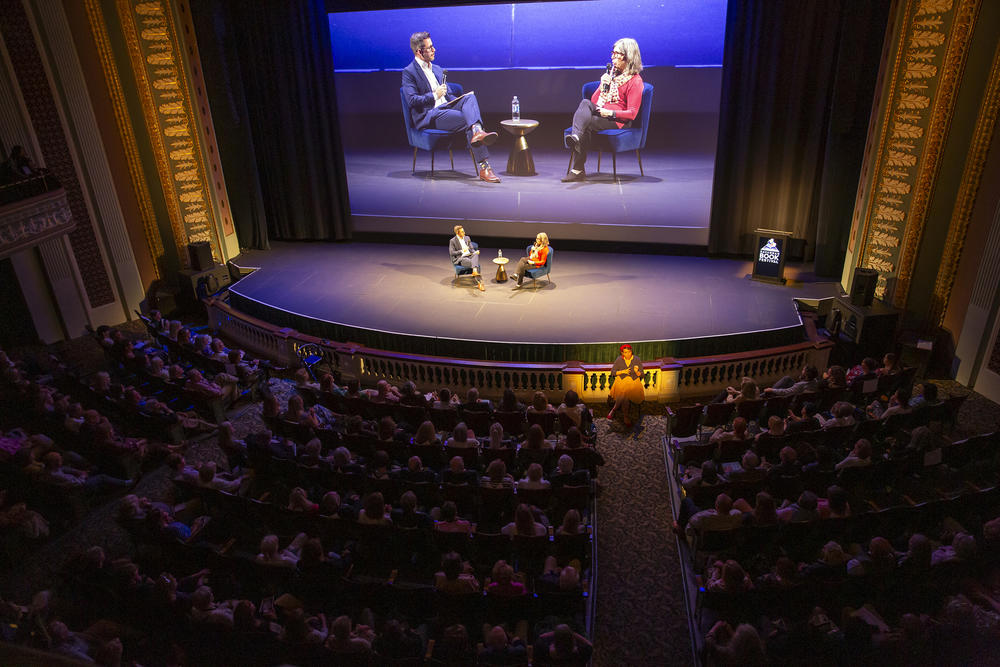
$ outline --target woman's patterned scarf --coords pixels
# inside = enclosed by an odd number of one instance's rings
[[[618,89],[622,86],[635,75],[631,74],[623,73],[613,77],[613,78],[608,90],[601,92],[598,106],[603,107],[612,102],[619,102],[620,100]]]

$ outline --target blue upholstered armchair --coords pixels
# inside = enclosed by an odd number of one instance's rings
[[[600,172],[601,153],[606,151],[612,153],[613,163],[613,175],[617,179],[616,160],[616,153],[621,152],[635,150],[641,175],[644,175],[641,159],[640,150],[645,148],[648,131],[653,93],[653,84],[644,83],[642,98],[638,116],[628,128],[604,130],[593,134],[590,149],[598,151],[598,162],[597,171]],[[592,81],[584,84],[582,88],[582,98],[590,99],[600,82]],[[566,135],[572,132],[571,126],[564,131],[564,144]],[[571,152],[567,174],[572,165],[572,150]]]
[[[537,288],[537,280],[543,276],[547,277],[548,284],[552,284],[550,276],[554,252],[553,248],[549,245],[545,263],[539,267],[525,270],[525,277],[531,278],[533,284],[533,288]],[[526,256],[530,255],[532,249],[532,245],[526,246]]]
[[[453,265],[455,272],[455,280],[463,276],[472,276],[473,272],[473,268],[468,268],[456,263]],[[472,242],[470,247],[473,251],[478,249],[478,243]]]
[[[463,132],[450,133],[444,130],[430,129],[417,130],[413,125],[404,90],[401,86],[400,91],[403,114],[408,143],[413,149],[413,159],[411,172],[415,172],[417,150],[422,149],[431,152],[431,175],[434,171],[434,152],[439,149],[448,148],[451,163],[451,169],[454,170],[453,146],[465,147],[466,140]],[[462,95],[464,90],[460,84],[447,83],[449,93],[457,97]],[[473,163],[473,171],[478,174],[478,167],[470,149],[469,153]]]

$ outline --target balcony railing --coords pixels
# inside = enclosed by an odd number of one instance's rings
[[[45,174],[0,187],[0,259],[50,239],[74,230],[75,224],[65,191],[53,176]]]
[[[383,379],[396,383],[411,379],[423,393],[443,387],[459,391],[475,386],[484,398],[499,398],[508,387],[524,399],[529,399],[536,390],[545,392],[550,401],[560,402],[565,391],[573,388],[585,402],[598,403],[606,399],[612,382],[611,363],[593,364],[570,361],[557,363],[519,363],[448,358],[384,351],[312,337],[287,328],[280,328],[234,310],[220,298],[206,300],[210,325],[241,347],[291,368],[300,364],[296,350],[303,345],[316,345],[322,350],[325,363],[340,372],[344,379],[355,378],[369,386]],[[769,385],[784,375],[796,376],[805,364],[826,368],[832,343],[817,335],[813,321],[804,318],[807,340],[793,345],[708,357],[644,360],[644,381],[647,401],[670,403],[692,401],[717,394],[728,386],[738,386],[743,375],[753,377],[761,387]]]

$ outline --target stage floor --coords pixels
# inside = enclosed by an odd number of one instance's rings
[[[527,280],[521,290],[512,290],[513,280],[501,285],[494,281],[496,248],[482,248],[486,292],[479,292],[470,278],[456,280],[447,252],[448,237],[441,236],[441,247],[362,243],[274,243],[271,251],[247,251],[233,262],[240,266],[260,268],[231,287],[238,298],[298,317],[362,329],[429,338],[519,344],[581,344],[658,341],[729,336],[798,327],[801,323],[793,298],[817,299],[841,294],[838,283],[807,282],[778,286],[748,280],[750,262],[691,257],[558,251],[558,239],[553,239],[552,283],[542,279],[535,290]],[[502,248],[510,272],[524,251],[512,245]]]
[[[618,154],[618,181],[613,180],[611,154],[604,154],[598,174],[596,153],[589,157],[587,181],[567,184],[559,182],[568,167],[567,150],[532,149],[537,176],[512,176],[505,174],[510,138],[506,136],[492,148],[491,164],[503,182],[493,185],[477,179],[469,153],[455,150],[455,169],[451,171],[447,151],[437,151],[433,176],[430,171],[430,154],[418,151],[416,173],[411,173],[412,151],[384,150],[352,151],[345,155],[354,228],[360,232],[443,233],[457,221],[488,221],[493,236],[533,236],[538,223],[548,226],[550,236],[576,239],[613,240],[626,234],[650,243],[707,245],[714,166],[714,153],[677,154],[652,150],[642,152],[644,175],[640,175],[635,152]]]

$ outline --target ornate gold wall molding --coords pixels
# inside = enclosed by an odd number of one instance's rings
[[[140,159],[133,126],[128,112],[117,65],[111,48],[106,24],[99,0],[86,0],[86,8],[91,30],[100,59],[107,87],[127,162],[131,180],[140,211],[141,221],[147,247],[153,260],[152,267],[156,279],[161,277],[159,260],[165,252],[153,207],[150,191]]]
[[[939,325],[943,324],[959,264],[964,248],[966,236],[979,189],[987,156],[1000,114],[1000,43],[994,53],[989,76],[977,118],[953,211],[932,297],[930,321]]]
[[[867,202],[859,266],[876,269],[880,273],[875,295],[882,299],[891,296],[896,307],[905,307],[918,248],[923,232],[929,200],[940,169],[940,162],[954,107],[956,91],[963,72],[974,22],[981,0],[910,0],[905,5],[902,27],[897,38],[890,95],[881,127],[879,147],[873,172],[874,186]],[[893,294],[888,295],[889,281],[897,279]]]
[[[117,0],[118,12],[138,86],[143,113],[153,148],[156,165],[164,191],[179,259],[184,266],[189,262],[184,246],[189,242],[209,241],[216,259],[222,256],[197,129],[197,121],[183,60],[183,48],[167,0]]]

